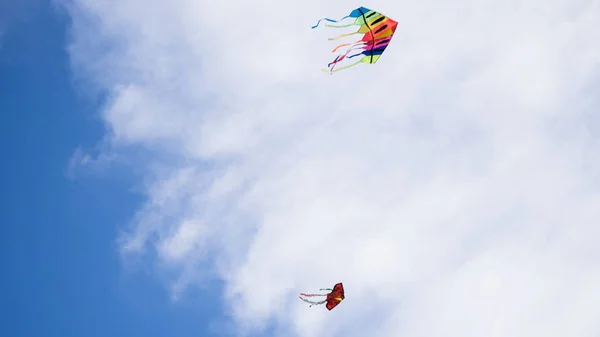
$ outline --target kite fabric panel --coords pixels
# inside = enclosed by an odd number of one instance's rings
[[[338,283],[332,288],[324,288],[319,291],[331,291],[326,294],[309,294],[301,293],[299,297],[304,302],[311,304],[310,307],[314,305],[319,305],[326,304],[325,307],[329,310],[331,310],[338,305],[341,301],[345,299],[345,295],[344,290],[342,283]],[[327,299],[320,301],[311,301],[302,297],[315,297],[318,296],[323,296]]]
[[[315,26],[311,28],[316,29],[322,21],[337,23],[346,19],[351,18],[355,19],[353,23],[342,25],[333,25],[325,22],[325,26],[335,28],[344,28],[354,26],[360,26],[357,32],[351,33],[343,34],[335,38],[329,38],[329,40],[336,40],[340,38],[357,34],[364,34],[361,40],[350,43],[342,44],[333,49],[332,52],[336,52],[343,47],[347,47],[344,52],[338,55],[332,62],[328,64],[328,70],[323,69],[331,73],[351,67],[360,63],[375,64],[389,44],[396,30],[398,23],[380,13],[364,7],[360,7],[352,11],[349,15],[338,20],[334,20],[327,18],[320,19]],[[362,56],[362,58],[354,63],[334,69],[336,65],[345,59],[349,59]]]

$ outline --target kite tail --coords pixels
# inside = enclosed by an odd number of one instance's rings
[[[333,291],[333,289],[331,288],[323,288],[318,290],[322,291]]]
[[[329,18],[323,18],[318,21],[316,25],[312,26],[312,29],[314,29],[318,27],[321,21],[325,20],[331,22],[336,23],[350,17],[351,16],[346,16],[338,20],[334,20]]]
[[[307,297],[324,296],[328,296],[325,294],[308,294],[302,293],[299,295]]]
[[[335,25],[325,24],[326,27],[333,28],[345,28],[356,25],[356,23],[350,23],[352,24],[342,25]]]
[[[349,49],[342,55],[338,55],[334,61],[328,64],[328,67],[331,67],[332,71],[336,64],[340,62],[346,58],[349,58],[362,54],[362,53],[357,54],[353,55],[350,57],[348,57],[348,53],[349,55],[352,50],[362,49],[354,47]]]
[[[331,67],[331,65],[341,61],[346,56],[342,55],[338,55],[335,59],[335,60],[329,63],[328,66],[329,67]]]
[[[329,72],[331,73],[343,70],[354,66],[362,62],[362,59],[352,64],[350,64],[334,70],[333,67],[330,69],[322,69],[322,71]]]
[[[312,301],[299,297],[301,300],[312,305],[309,306],[312,307],[314,305],[320,305],[326,303],[326,300],[322,301]]]
[[[361,44],[357,44],[355,45],[354,45],[350,48],[346,50],[346,52],[342,57],[341,59],[337,60],[337,62],[338,62],[345,58],[352,58],[359,55],[362,55],[364,50],[365,50],[364,46],[360,45]],[[356,51],[358,50],[362,51],[361,52],[357,54],[353,54],[352,56],[348,56],[352,51]]]
[[[351,48],[361,45],[363,45],[367,43],[359,40],[354,43],[350,43],[344,44],[339,45],[332,50],[332,52],[336,52],[339,48],[347,46],[351,46]]]
[[[358,30],[357,32],[351,33],[343,34],[335,38],[328,38],[328,40],[337,40],[343,37],[359,34]]]

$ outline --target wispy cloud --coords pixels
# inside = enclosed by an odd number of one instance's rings
[[[331,77],[317,70],[330,59],[325,37],[339,33],[309,28],[321,16],[343,16],[360,3],[307,1],[184,1],[172,2],[131,0],[107,1],[75,0],[70,9],[74,22],[70,49],[75,69],[111,94],[103,114],[115,147],[135,146],[150,152],[148,200],[121,241],[124,252],[150,254],[173,274],[177,293],[213,274],[225,280],[234,318],[245,327],[260,327],[273,318],[283,332],[305,337],[321,335],[372,336],[598,336],[600,332],[600,251],[597,247],[600,216],[597,97],[600,69],[600,2],[566,0],[415,2],[372,1],[364,4],[399,21],[396,37],[377,65],[358,67]],[[295,300],[294,294],[340,282],[346,284],[348,300],[329,314]]]
[[[71,179],[75,179],[81,175],[86,176],[90,173],[96,174],[101,174],[105,173],[107,169],[115,165],[118,161],[118,154],[110,152],[110,149],[97,150],[95,155],[93,152],[87,151],[80,147],[78,147],[73,153],[69,162],[66,173],[67,177]]]

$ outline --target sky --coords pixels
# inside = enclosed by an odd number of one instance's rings
[[[8,323],[0,325],[4,336],[164,336],[384,336],[597,337],[600,333],[600,225],[600,43],[600,2],[582,0],[458,1],[281,1],[127,0],[38,0],[26,5],[3,1],[0,29],[0,109],[2,113],[3,192],[2,261],[8,276],[2,280]],[[331,75],[318,70],[332,60],[333,38],[342,30],[310,27],[321,17],[341,18],[362,5],[399,21],[396,35],[376,65],[363,65]],[[343,281],[347,299],[332,311],[308,306],[295,297]]]
[[[128,271],[124,269],[116,240],[120,227],[128,222],[131,214],[143,201],[139,194],[131,191],[135,177],[124,169],[71,172],[69,165],[78,148],[94,147],[103,134],[103,126],[97,115],[98,104],[96,98],[79,89],[73,78],[67,51],[69,19],[67,13],[54,5],[35,0],[25,5],[19,2],[1,4],[3,38],[0,47],[0,145],[3,158],[0,179],[2,202],[2,234],[0,238],[0,264],[2,268],[0,295],[2,299],[0,335],[17,337],[52,336],[187,336],[210,335],[212,310],[218,307],[218,295],[203,296],[202,305],[198,306],[198,294],[174,304],[158,278],[148,276],[148,271]]]

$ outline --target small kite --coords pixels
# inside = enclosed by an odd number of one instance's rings
[[[333,62],[328,64],[329,72],[331,73],[354,66],[361,63],[375,64],[389,44],[395,32],[398,23],[382,14],[364,7],[361,7],[354,10],[347,16],[337,21],[328,18],[320,19],[313,28],[317,28],[322,20],[336,23],[348,18],[354,18],[355,22],[344,25],[336,25],[324,24],[328,27],[339,28],[349,27],[355,25],[360,26],[359,30],[353,33],[343,34],[335,38],[329,38],[329,40],[336,40],[346,36],[358,34],[364,34],[363,38],[353,43],[342,44],[333,49],[332,52],[336,52],[340,47],[348,47],[343,54],[338,55]],[[362,55],[362,58],[356,62],[339,68],[334,71],[335,65],[346,58],[350,59]]]
[[[326,303],[326,308],[331,311],[335,307],[345,298],[344,291],[342,283],[338,283],[332,289],[330,288],[320,289],[320,291],[331,291],[327,294],[307,294],[301,293],[299,297],[304,302],[311,304],[310,307],[314,305],[320,305]],[[301,297],[303,296],[305,297],[326,296],[326,299],[322,301],[311,301]]]

